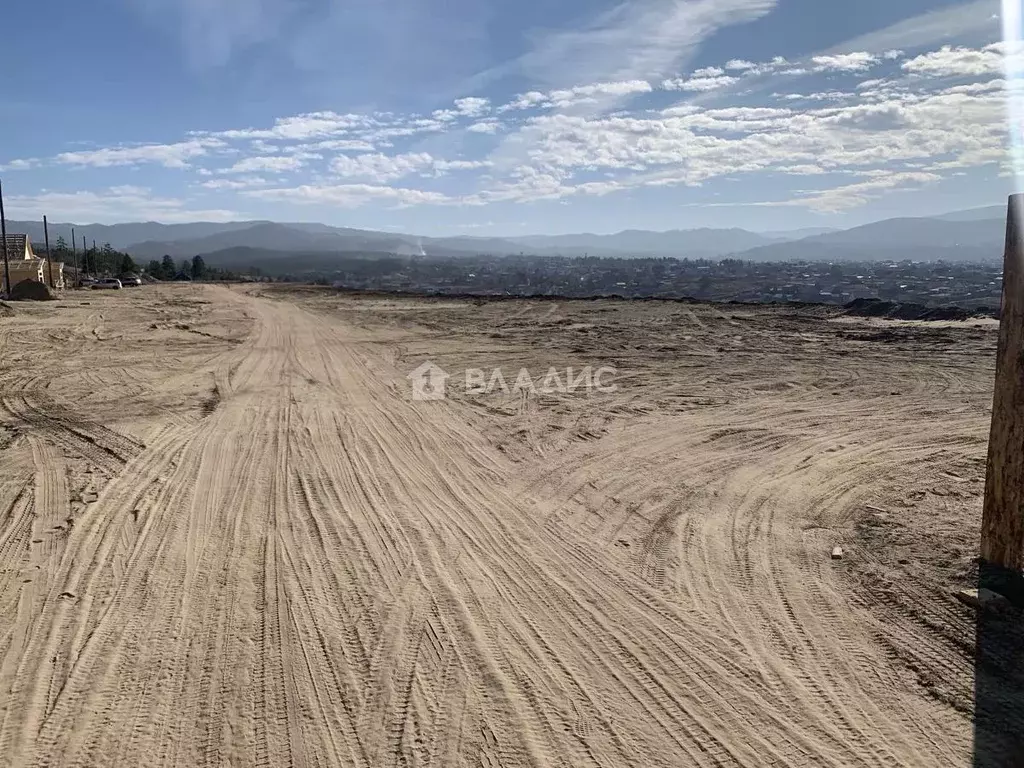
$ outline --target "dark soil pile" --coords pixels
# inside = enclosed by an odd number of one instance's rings
[[[972,309],[951,306],[943,307],[930,307],[915,303],[903,303],[873,299],[857,299],[845,305],[846,314],[863,317],[875,317],[900,320],[965,320],[976,317],[993,317],[997,315],[996,311],[987,307]]]
[[[16,284],[11,290],[10,299],[17,300],[47,301],[55,298],[48,287],[43,283],[30,279],[26,279]]]

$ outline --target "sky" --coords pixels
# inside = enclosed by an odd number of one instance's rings
[[[0,83],[0,169],[8,218],[85,223],[257,220],[298,221],[430,235],[498,235],[733,227],[762,231],[851,226],[894,216],[919,216],[1002,203],[1017,186],[1008,124],[1024,125],[1024,111],[1017,109],[1020,0],[860,0],[855,3],[788,0],[394,0],[38,0],[5,8],[5,24],[27,34],[5,35]]]

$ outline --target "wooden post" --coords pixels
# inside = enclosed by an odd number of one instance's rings
[[[53,260],[50,250],[48,235],[48,227],[47,216],[43,215],[44,233],[44,237],[47,256],[48,273],[50,288],[55,289],[52,266]]]
[[[1024,567],[1024,193],[1010,196],[1008,204],[997,364],[989,444],[981,542],[981,558],[986,563],[1018,574]]]
[[[3,242],[4,281],[5,291],[5,296],[9,297],[11,290],[9,265],[8,248],[6,229],[6,224],[3,206],[2,183],[0,181],[0,236],[2,236]]]
[[[74,228],[71,229],[74,269],[74,283],[73,287],[76,288],[80,287],[80,281],[79,266],[77,250],[77,243]]]

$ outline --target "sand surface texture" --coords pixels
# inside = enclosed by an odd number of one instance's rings
[[[996,327],[992,322],[929,325],[846,319],[824,310],[613,302],[467,301],[343,297],[321,290],[167,285],[112,292],[79,292],[45,305],[19,305],[0,321],[0,766],[969,766],[973,747],[975,613],[952,595],[971,582],[981,503]],[[467,393],[462,370],[501,366],[506,377],[590,365],[616,368],[614,393]],[[452,373],[445,402],[413,402],[406,374],[428,359]],[[1011,683],[984,736],[997,757],[1022,713],[1019,685]]]

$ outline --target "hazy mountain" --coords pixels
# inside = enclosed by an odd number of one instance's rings
[[[130,245],[127,250],[140,260],[159,258],[166,254],[176,257],[187,257],[233,248],[253,248],[280,252],[321,251],[328,252],[367,251],[400,253],[407,251],[413,252],[407,240],[384,233],[305,225],[288,225],[269,222],[259,222],[242,229],[223,231],[196,238],[186,238],[168,241],[147,241]]]
[[[811,227],[802,229],[778,231],[761,232],[760,234],[765,237],[774,241],[791,241],[824,234],[840,231],[838,228],[830,227]]]
[[[50,240],[53,245],[59,236],[63,236],[70,246],[72,228],[74,228],[78,247],[81,247],[82,237],[86,238],[87,245],[91,246],[94,239],[99,247],[106,243],[119,250],[123,250],[136,243],[151,240],[173,241],[199,238],[215,234],[242,231],[262,222],[249,221],[220,223],[210,222],[198,222],[166,225],[155,222],[145,222],[108,225],[93,224],[49,223]],[[44,245],[44,229],[41,221],[25,221],[7,220],[7,232],[27,233],[35,245]]]
[[[569,250],[576,252],[583,250],[610,252],[631,255],[661,255],[696,258],[713,257],[770,243],[774,239],[739,228],[723,229],[702,228],[690,230],[675,230],[660,232],[629,230],[609,235],[582,234],[578,235],[534,236],[511,238],[516,243],[552,251]]]
[[[998,258],[1003,250],[1005,207],[992,206],[921,218],[894,218],[844,230],[817,228],[757,233],[738,228],[654,231],[630,230],[608,235],[587,233],[549,236],[477,237],[421,237],[416,235],[336,227],[318,223],[282,223],[256,221],[165,224],[146,222],[109,225],[50,224],[51,245],[62,235],[68,242],[73,225],[80,245],[83,235],[90,245],[108,243],[144,262],[168,254],[178,259],[239,249],[286,254],[392,254],[398,256],[456,257],[471,254],[503,255],[524,253],[537,255],[642,257],[715,258],[730,256],[752,260],[970,259]],[[42,222],[9,221],[8,232],[25,232],[40,249],[43,244]]]
[[[979,221],[977,220],[996,219],[1005,222],[1007,207],[1006,205],[998,205],[953,212],[932,217],[931,218],[954,222]]]
[[[965,260],[974,261],[1000,257],[1003,249],[1004,225],[1000,219],[970,219],[959,221],[929,218],[896,218],[789,242],[778,243],[747,250],[734,255],[738,258],[757,261],[808,260]]]

